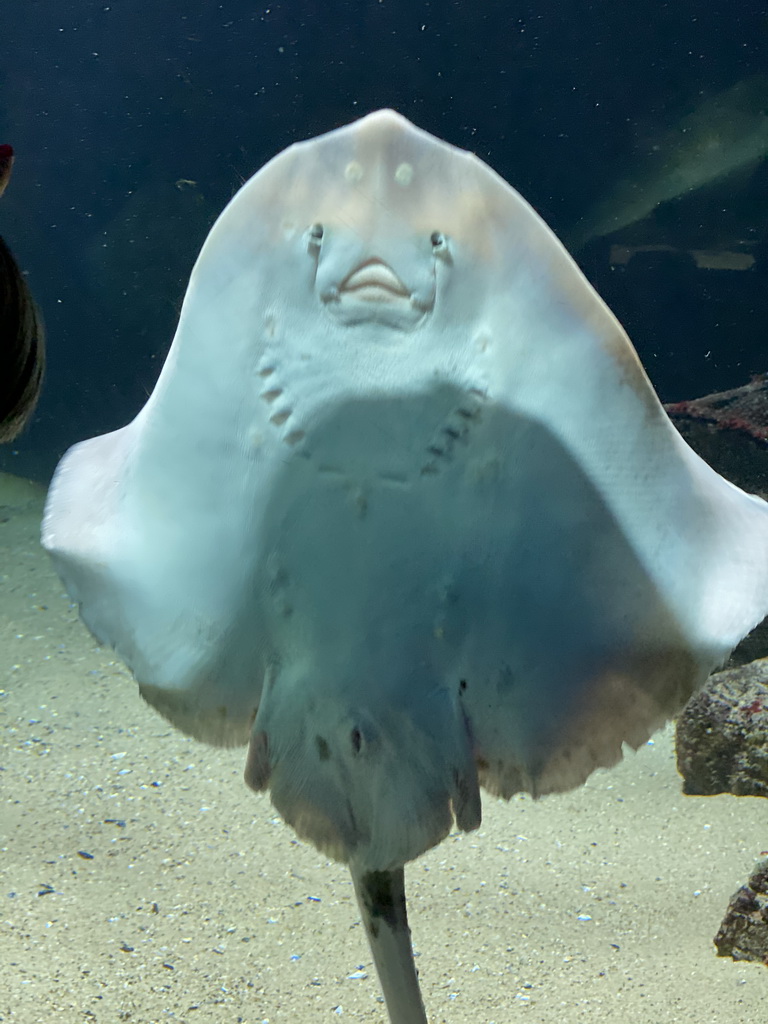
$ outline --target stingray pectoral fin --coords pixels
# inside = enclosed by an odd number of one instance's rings
[[[678,712],[707,674],[687,651],[671,651],[666,655],[660,654],[646,665],[639,664],[635,671],[598,673],[578,687],[571,714],[541,732],[549,738],[549,744],[541,744],[532,753],[529,776],[532,780],[531,790],[536,795],[567,791],[584,782],[596,767],[611,767],[621,760],[624,744],[636,750]]]
[[[598,433],[585,405],[567,409],[552,396],[545,408],[551,423],[510,410],[485,420],[504,443],[495,446],[510,461],[498,490],[507,515],[498,527],[492,521],[494,560],[463,581],[474,606],[485,592],[491,595],[481,641],[468,632],[462,671],[469,684],[461,699],[469,717],[482,786],[507,798],[520,789],[538,794],[567,790],[582,783],[596,767],[609,767],[621,759],[623,743],[637,748],[672,716],[768,610],[768,506],[721,479],[687,447],[633,373],[629,359],[624,366],[632,391],[616,382],[592,393],[592,405],[602,404],[607,422],[626,422],[626,431]],[[609,376],[610,363],[593,350],[594,365]]]
[[[140,456],[143,439],[141,416],[126,428],[74,445],[60,464],[48,495],[41,539],[86,625],[100,642],[111,646],[131,669],[147,702],[183,732],[216,745],[247,743],[261,691],[260,634],[248,609],[238,621],[236,612],[243,557],[237,541],[228,544],[231,507],[224,499],[210,509],[174,483],[161,456]],[[217,524],[221,544],[210,523]],[[190,537],[201,538],[190,549]]]
[[[373,956],[391,1024],[428,1024],[419,987],[418,978],[414,964],[404,887],[404,869],[400,867],[389,871],[357,872],[352,868],[352,877],[359,906]]]
[[[71,448],[60,463],[49,491],[42,527],[41,539],[70,595],[79,604],[86,624],[101,642],[109,642],[109,627],[116,614],[117,593],[112,584],[112,573],[119,532],[118,516],[120,482],[132,443],[134,432],[131,426],[79,443]]]

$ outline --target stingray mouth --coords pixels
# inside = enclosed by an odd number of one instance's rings
[[[434,304],[434,289],[428,289],[424,296],[407,286],[390,265],[375,256],[360,263],[344,277],[338,285],[335,281],[319,282],[318,293],[326,312],[336,321],[347,326],[361,325],[374,323],[397,330],[410,330],[416,327],[431,310]]]
[[[379,259],[371,259],[364,263],[348,275],[339,288],[339,295],[353,295],[358,300],[370,302],[388,302],[410,299],[410,293],[402,281],[389,266]]]

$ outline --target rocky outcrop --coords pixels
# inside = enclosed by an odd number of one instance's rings
[[[739,795],[768,797],[768,657],[743,666],[713,674],[703,689],[691,698],[678,719],[676,733],[677,767],[684,780],[684,793],[691,795],[710,795],[727,792]]]
[[[746,960],[764,962],[768,967],[768,857],[757,864],[746,885],[742,887],[732,896],[722,923],[714,941],[719,956],[729,956],[736,960]]]
[[[743,387],[665,406],[666,411],[681,434],[694,450],[718,472],[746,491],[768,497],[768,375],[759,375]]]

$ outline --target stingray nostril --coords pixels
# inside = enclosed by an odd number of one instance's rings
[[[447,237],[441,231],[433,231],[430,236],[430,241],[433,250],[433,254],[449,262],[450,262],[450,251]]]
[[[310,251],[318,249],[322,242],[324,234],[324,229],[323,225],[319,223],[315,223],[310,226],[307,233],[308,247]]]

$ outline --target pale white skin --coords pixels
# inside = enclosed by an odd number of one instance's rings
[[[480,824],[480,785],[499,795],[569,789],[647,738],[768,611],[768,506],[717,477],[680,439],[659,404],[625,334],[548,228],[508,185],[480,161],[431,137],[389,110],[282,152],[241,189],[215,224],[193,271],[173,346],[151,399],[127,428],[77,445],[65,456],[50,491],[43,540],[90,629],[130,664],[145,697],[178,727],[210,743],[250,743],[245,778],[254,789],[269,789],[276,807],[301,836],[350,864],[392,1021],[413,1024],[425,1021],[408,942],[402,867],[457,827],[470,830]]]

